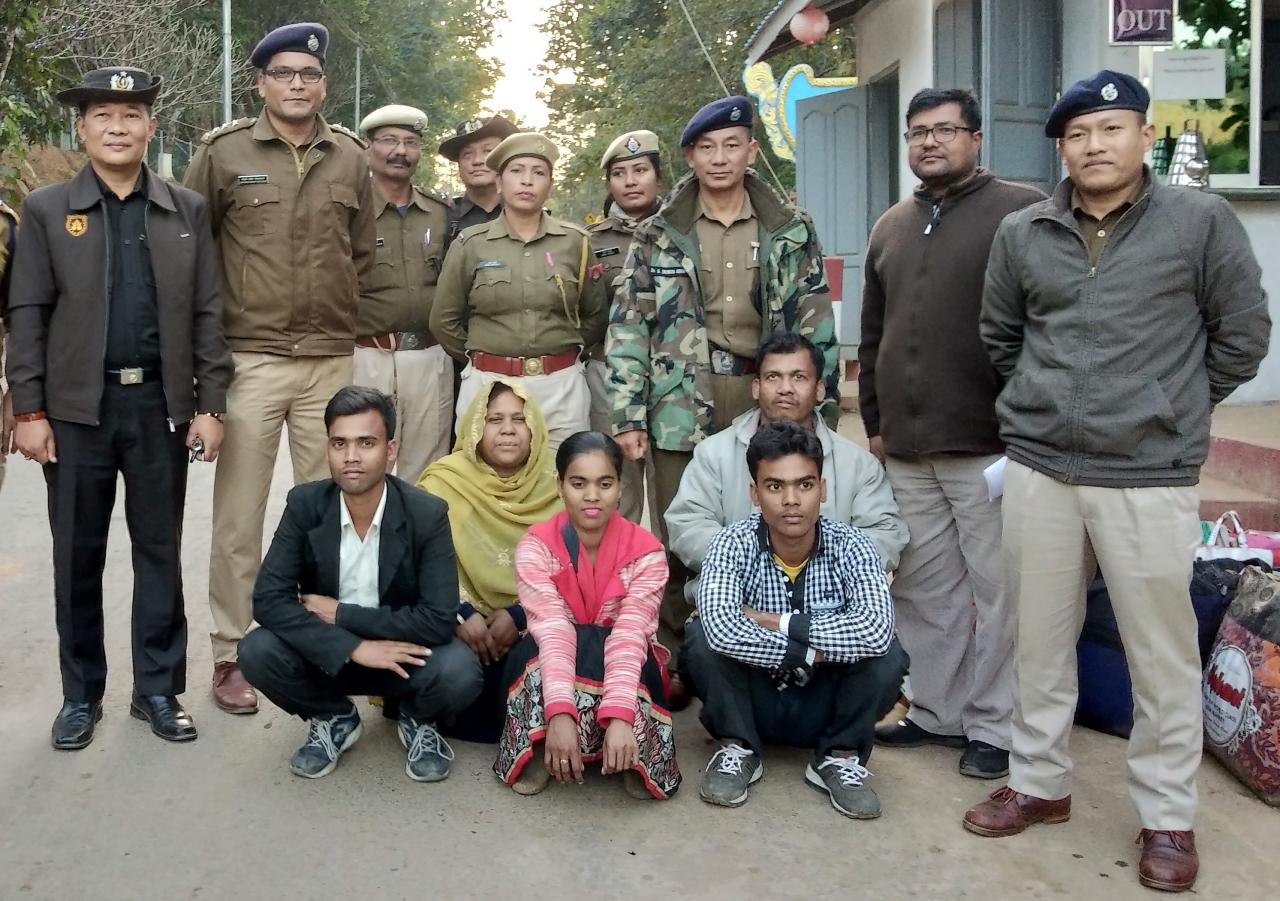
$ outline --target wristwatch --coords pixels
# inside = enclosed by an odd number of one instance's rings
[[[209,416],[221,422],[225,421],[225,413],[211,412],[197,412],[196,416]]]

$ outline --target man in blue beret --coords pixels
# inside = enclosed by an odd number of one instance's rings
[[[1259,268],[1247,235],[1223,197],[1157,184],[1143,161],[1155,134],[1145,117],[1148,93],[1135,78],[1106,69],[1064,91],[1045,125],[1069,172],[1052,197],[1008,216],[997,232],[986,276],[980,332],[1004,385],[996,409],[1006,447],[1003,546],[1008,591],[1018,618],[1016,670],[1019,687],[1012,729],[1009,784],[966,813],[964,827],[980,836],[1009,836],[1037,823],[1063,823],[1071,816],[1071,766],[1067,745],[1077,698],[1075,647],[1084,613],[1086,586],[1099,566],[1105,576],[1133,682],[1134,722],[1128,752],[1130,792],[1141,820],[1139,881],[1166,892],[1191,889],[1199,869],[1192,826],[1197,804],[1195,779],[1203,741],[1197,620],[1187,591],[1199,532],[1197,482],[1208,451],[1212,408],[1255,374],[1268,346],[1270,324]]]
[[[230,713],[254,713],[258,697],[237,668],[237,644],[252,624],[252,589],[262,556],[263,519],[283,425],[287,423],[294,476],[299,483],[327,478],[323,411],[329,399],[352,380],[358,299],[373,277],[377,231],[365,144],[354,132],[326,121],[319,111],[326,95],[325,57],[329,35],[319,23],[296,23],[268,33],[251,53],[264,108],[259,116],[235,120],[205,134],[184,181],[208,200],[212,229],[219,248],[225,297],[224,321],[235,364],[235,378],[229,395],[224,444],[215,478],[209,588],[214,659],[213,692],[217,706]]]
[[[759,347],[773,332],[790,331],[807,337],[822,351],[828,398],[821,409],[833,426],[838,415],[834,322],[821,249],[812,221],[750,170],[760,149],[752,134],[754,116],[750,101],[738,95],[713,101],[694,114],[680,140],[691,173],[676,185],[660,210],[637,229],[615,294],[606,341],[612,427],[629,460],[643,460],[652,446],[659,519],[674,497],[695,445],[756,405],[751,390]],[[677,648],[692,607],[682,591],[687,573],[676,557],[670,556],[672,571],[662,609],[663,637]],[[676,678],[671,694],[673,707],[679,708],[684,688]]]

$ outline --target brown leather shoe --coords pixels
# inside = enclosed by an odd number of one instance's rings
[[[212,680],[212,689],[217,706],[228,713],[237,714],[252,714],[258,712],[258,697],[256,692],[243,676],[237,662],[221,662],[215,664]]]
[[[1139,880],[1142,885],[1158,890],[1170,892],[1183,892],[1192,888],[1198,874],[1198,858],[1193,831],[1157,830],[1142,829],[1137,840],[1143,847],[1139,865]]]
[[[983,837],[1004,837],[1020,833],[1035,823],[1055,824],[1066,822],[1070,817],[1071,800],[1070,795],[1058,800],[1046,800],[1017,792],[1006,786],[994,791],[987,800],[973,807],[965,814],[963,825],[966,830]]]

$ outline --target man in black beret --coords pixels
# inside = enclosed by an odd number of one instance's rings
[[[149,721],[153,732],[170,742],[196,739],[196,728],[176,697],[185,690],[187,629],[182,586],[180,549],[188,462],[217,459],[232,361],[223,332],[220,278],[205,200],[196,193],[161,180],[144,164],[146,148],[157,127],[151,109],[161,84],[139,68],[114,67],[87,72],[82,84],[59,93],[59,100],[78,109],[76,130],[89,162],[73,179],[38,189],[25,200],[23,225],[14,257],[8,312],[11,335],[8,362],[18,451],[43,465],[53,540],[54,591],[64,702],[51,730],[53,747],[76,750],[92,742],[106,685],[102,577],[119,475],[123,477],[134,574],[132,716]]]
[[[1200,532],[1196,483],[1208,451],[1212,408],[1255,374],[1268,346],[1270,323],[1259,270],[1248,236],[1224,198],[1185,188],[1161,186],[1143,163],[1155,135],[1145,116],[1148,93],[1134,77],[1104,70],[1066,90],[1046,122],[1069,172],[1052,197],[1008,216],[997,232],[986,275],[980,331],[1004,387],[996,405],[1008,461],[1004,477],[1003,544],[1007,587],[1018,621],[1016,672],[1019,693],[1012,728],[1009,784],[966,813],[964,827],[982,836],[1010,836],[1036,823],[1064,823],[1071,814],[1071,766],[1067,746],[1077,695],[1075,647],[1084,613],[1086,586],[1100,566],[1106,580],[1133,682],[1134,724],[1129,743],[1129,785],[1141,824],[1138,878],[1147,887],[1168,891],[1191,889],[1198,870],[1193,821],[1197,805],[1195,778],[1203,741],[1197,620],[1187,591]]]
[[[235,120],[205,134],[185,176],[185,184],[206,197],[222,263],[227,337],[234,355],[236,374],[229,396],[225,447],[215,477],[209,587],[214,665],[212,692],[220,710],[249,715],[258,709],[257,695],[238,670],[236,646],[252,624],[251,595],[262,554],[263,519],[283,426],[287,423],[294,478],[301,483],[326,478],[324,407],[335,392],[352,381],[359,298],[374,276],[377,233],[365,143],[353,131],[326,121],[319,111],[328,91],[324,68],[329,34],[322,24],[305,22],[282,26],[265,35],[251,54],[263,107],[261,115]]]
[[[456,126],[454,135],[441,144],[438,151],[441,156],[456,164],[459,177],[464,186],[464,192],[454,198],[449,213],[449,240],[453,241],[465,228],[494,220],[503,209],[498,191],[498,175],[485,164],[489,155],[505,138],[519,131],[515,125],[499,114],[485,118],[476,117],[463,121]]]

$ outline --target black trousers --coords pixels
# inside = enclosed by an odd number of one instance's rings
[[[346,713],[351,708],[350,695],[377,695],[397,702],[400,710],[421,722],[434,722],[454,715],[468,707],[481,692],[483,677],[479,661],[469,647],[456,638],[446,645],[434,647],[423,667],[405,666],[411,677],[407,680],[392,671],[369,668],[350,662],[334,677],[329,676],[268,629],[259,627],[250,632],[238,644],[238,658],[242,673],[249,682],[285,711],[304,719]]]
[[[55,606],[64,696],[69,700],[94,701],[104,696],[107,669],[104,639],[102,579],[109,527],[115,503],[118,475],[124,475],[125,516],[131,543],[134,584],[132,608],[132,649],[134,685],[142,695],[177,695],[185,690],[187,631],[182,584],[180,549],[188,463],[185,424],[171,430],[162,386],[158,381],[135,385],[106,384],[102,398],[99,427],[52,420],[58,463],[44,465],[53,548]]]
[[[864,766],[872,752],[875,724],[895,706],[908,665],[908,656],[895,637],[885,656],[865,659],[853,664],[819,664],[807,686],[779,689],[768,671],[714,652],[707,643],[700,619],[689,622],[680,666],[703,704],[699,719],[714,738],[739,742],[761,756],[767,743],[814,749],[818,761],[834,751],[855,752]]]

